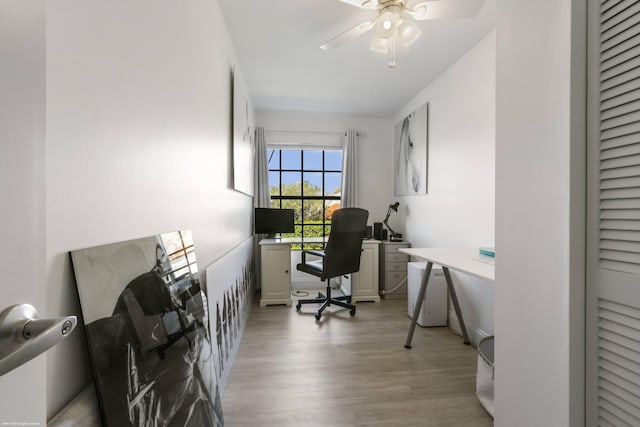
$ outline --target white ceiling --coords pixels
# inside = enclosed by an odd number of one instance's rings
[[[368,47],[373,35],[371,31],[345,43],[334,50],[326,51],[319,48],[321,44],[352,27],[375,16],[375,12],[360,9],[337,0],[219,0],[255,109],[350,113],[369,116],[389,117],[395,114],[419,92],[495,27],[495,0],[486,0],[482,10],[476,18],[466,19],[417,22],[423,34],[408,48],[398,46],[396,56],[397,68],[387,68],[388,56],[372,52]],[[409,6],[417,0],[409,0]]]

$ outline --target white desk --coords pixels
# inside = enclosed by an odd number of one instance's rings
[[[477,248],[403,248],[398,251],[427,261],[426,270],[422,280],[405,346],[405,348],[411,348],[411,343],[416,323],[420,313],[432,267],[434,263],[442,266],[443,271],[447,285],[462,331],[465,344],[470,344],[463,318],[450,274],[449,268],[481,278],[495,281],[495,258],[480,255]]]
[[[259,242],[260,250],[261,293],[260,306],[277,305],[282,304],[291,305],[291,243],[301,243],[300,239],[284,238],[280,239],[264,239]],[[352,296],[351,302],[368,301],[380,302],[378,291],[378,247],[381,241],[375,240],[364,240],[362,246],[363,250],[360,263],[360,270],[349,276],[349,280],[345,280],[346,293]],[[305,243],[322,243],[323,239],[304,239]]]

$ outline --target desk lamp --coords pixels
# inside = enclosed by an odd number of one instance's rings
[[[390,232],[389,241],[400,242],[404,239],[401,233],[397,233],[389,226],[388,221],[389,218],[392,211],[397,212],[399,206],[399,202],[395,202],[394,204],[389,205],[388,211],[385,218],[383,222],[386,227],[389,231]]]

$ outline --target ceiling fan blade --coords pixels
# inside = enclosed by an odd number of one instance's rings
[[[334,49],[346,41],[354,38],[364,33],[372,28],[375,22],[376,21],[368,21],[357,25],[326,42],[320,46],[321,49],[328,50]]]
[[[469,18],[478,14],[484,4],[484,0],[432,0],[419,2],[410,9],[406,9],[409,14],[416,20],[429,20],[459,18]]]
[[[378,5],[378,0],[338,0],[351,5],[357,7],[365,9],[377,9]]]

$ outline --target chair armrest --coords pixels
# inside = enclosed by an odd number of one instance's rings
[[[301,261],[303,264],[306,263],[306,254],[317,255],[315,256],[323,257],[325,256],[325,252],[324,251],[314,250],[303,250],[302,253],[302,257]]]

